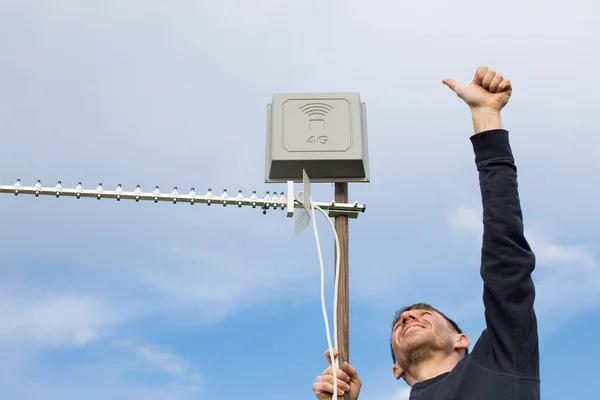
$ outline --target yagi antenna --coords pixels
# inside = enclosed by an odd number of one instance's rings
[[[0,185],[0,193],[19,195],[24,195],[64,197],[106,199],[143,201],[162,202],[198,204],[232,206],[240,208],[245,207],[257,208],[262,210],[264,215],[269,210],[287,210],[286,217],[293,217],[295,208],[299,208],[305,213],[307,212],[306,205],[294,197],[294,181],[287,181],[288,194],[266,191],[265,196],[258,196],[256,191],[252,191],[249,197],[244,196],[242,190],[238,190],[237,194],[231,196],[226,189],[215,194],[210,188],[202,194],[198,194],[193,186],[187,193],[181,193],[177,186],[166,192],[162,192],[158,185],[150,192],[143,192],[139,184],[133,191],[126,191],[120,183],[114,190],[106,190],[100,182],[94,189],[85,189],[81,181],[73,188],[63,187],[62,181],[58,181],[53,187],[44,187],[39,179],[33,186],[24,186],[19,178],[13,185]],[[356,218],[358,214],[365,211],[365,205],[357,203],[349,204],[332,202],[328,203],[321,203],[315,202],[316,206],[329,211],[330,216],[345,215],[351,218]],[[310,218],[304,223],[304,228],[308,225]]]

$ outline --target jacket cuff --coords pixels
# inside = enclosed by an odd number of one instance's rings
[[[508,158],[512,160],[513,156],[509,141],[509,135],[507,130],[503,129],[496,129],[492,130],[484,131],[474,135],[470,138],[475,155],[475,162],[478,166],[481,164],[493,159],[501,158],[506,159]]]

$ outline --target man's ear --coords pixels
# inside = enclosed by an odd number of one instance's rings
[[[403,377],[404,373],[404,371],[398,364],[394,364],[392,371],[395,379],[398,380]]]
[[[470,341],[467,335],[463,334],[459,334],[455,336],[455,340],[454,349],[458,351],[462,350],[466,350],[469,346],[470,345]]]

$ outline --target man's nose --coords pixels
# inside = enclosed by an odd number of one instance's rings
[[[401,317],[402,324],[405,325],[410,321],[416,320],[417,319],[415,315],[412,310],[411,310],[403,313]]]

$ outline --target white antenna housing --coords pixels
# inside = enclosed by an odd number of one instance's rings
[[[360,101],[359,93],[285,93],[273,95],[272,103],[268,105],[265,183],[290,181],[303,182],[303,169],[313,182],[370,182],[368,158],[366,119],[366,105]]]

